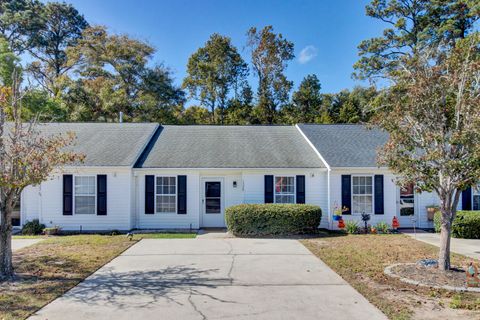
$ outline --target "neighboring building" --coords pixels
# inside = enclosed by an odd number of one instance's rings
[[[362,211],[372,215],[371,224],[383,221],[390,223],[396,215],[402,227],[432,228],[432,222],[427,220],[426,205],[438,204],[438,199],[431,193],[416,194],[411,187],[401,191],[394,183],[394,175],[386,168],[378,168],[376,164],[376,150],[386,142],[387,134],[377,130],[369,130],[360,125],[238,126],[160,126],[156,124],[108,123],[43,124],[41,129],[48,133],[74,131],[78,136],[73,150],[86,155],[86,162],[65,168],[40,185],[26,188],[22,194],[20,210],[20,224],[36,218],[48,226],[58,225],[67,230],[196,229],[203,227],[225,227],[224,211],[228,206],[244,203],[306,203],[321,206],[323,214],[320,228],[336,228],[331,216],[335,206],[345,206],[350,209],[345,214],[346,219],[359,219]],[[480,205],[480,193],[464,192],[463,207]]]

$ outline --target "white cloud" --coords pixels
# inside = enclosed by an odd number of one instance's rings
[[[298,60],[300,64],[304,64],[307,63],[317,56],[318,52],[317,48],[312,45],[308,45],[302,49],[299,55]]]

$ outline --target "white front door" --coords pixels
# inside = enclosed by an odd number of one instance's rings
[[[401,228],[410,228],[414,226],[418,226],[418,216],[416,206],[416,195],[414,189],[414,185],[412,184],[407,187],[401,188],[403,187],[398,187],[398,202],[397,215],[399,222]]]
[[[225,227],[225,223],[223,198],[224,192],[223,183],[223,179],[209,179],[205,178],[201,180],[202,182],[201,205],[202,203],[202,227]]]

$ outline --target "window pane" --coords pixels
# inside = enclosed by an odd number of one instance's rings
[[[473,210],[480,210],[480,195],[474,195],[473,198]]]
[[[162,196],[157,196],[157,204],[156,211],[162,213],[175,213],[176,211],[176,198],[175,196],[167,195],[160,195]]]
[[[207,199],[206,200],[206,211],[204,211],[208,214],[216,214],[221,213],[221,199],[219,198],[209,198]]]
[[[95,214],[95,196],[77,196],[79,195],[75,196],[75,214]]]
[[[157,177],[157,184],[156,191],[157,195],[163,194],[170,195],[175,195],[176,193],[176,178],[174,177]]]
[[[95,177],[91,176],[78,176],[76,177],[75,178],[75,193],[78,194],[88,194],[92,195],[95,194]]]
[[[221,195],[221,183],[219,182],[205,182],[205,196],[208,197],[220,197]]]

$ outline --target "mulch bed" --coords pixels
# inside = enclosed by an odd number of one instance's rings
[[[447,272],[442,271],[437,268],[427,267],[416,264],[403,264],[392,267],[391,271],[398,276],[419,282],[425,285],[432,286],[443,286],[462,287],[466,287],[466,277],[465,270],[461,268],[453,268]]]

